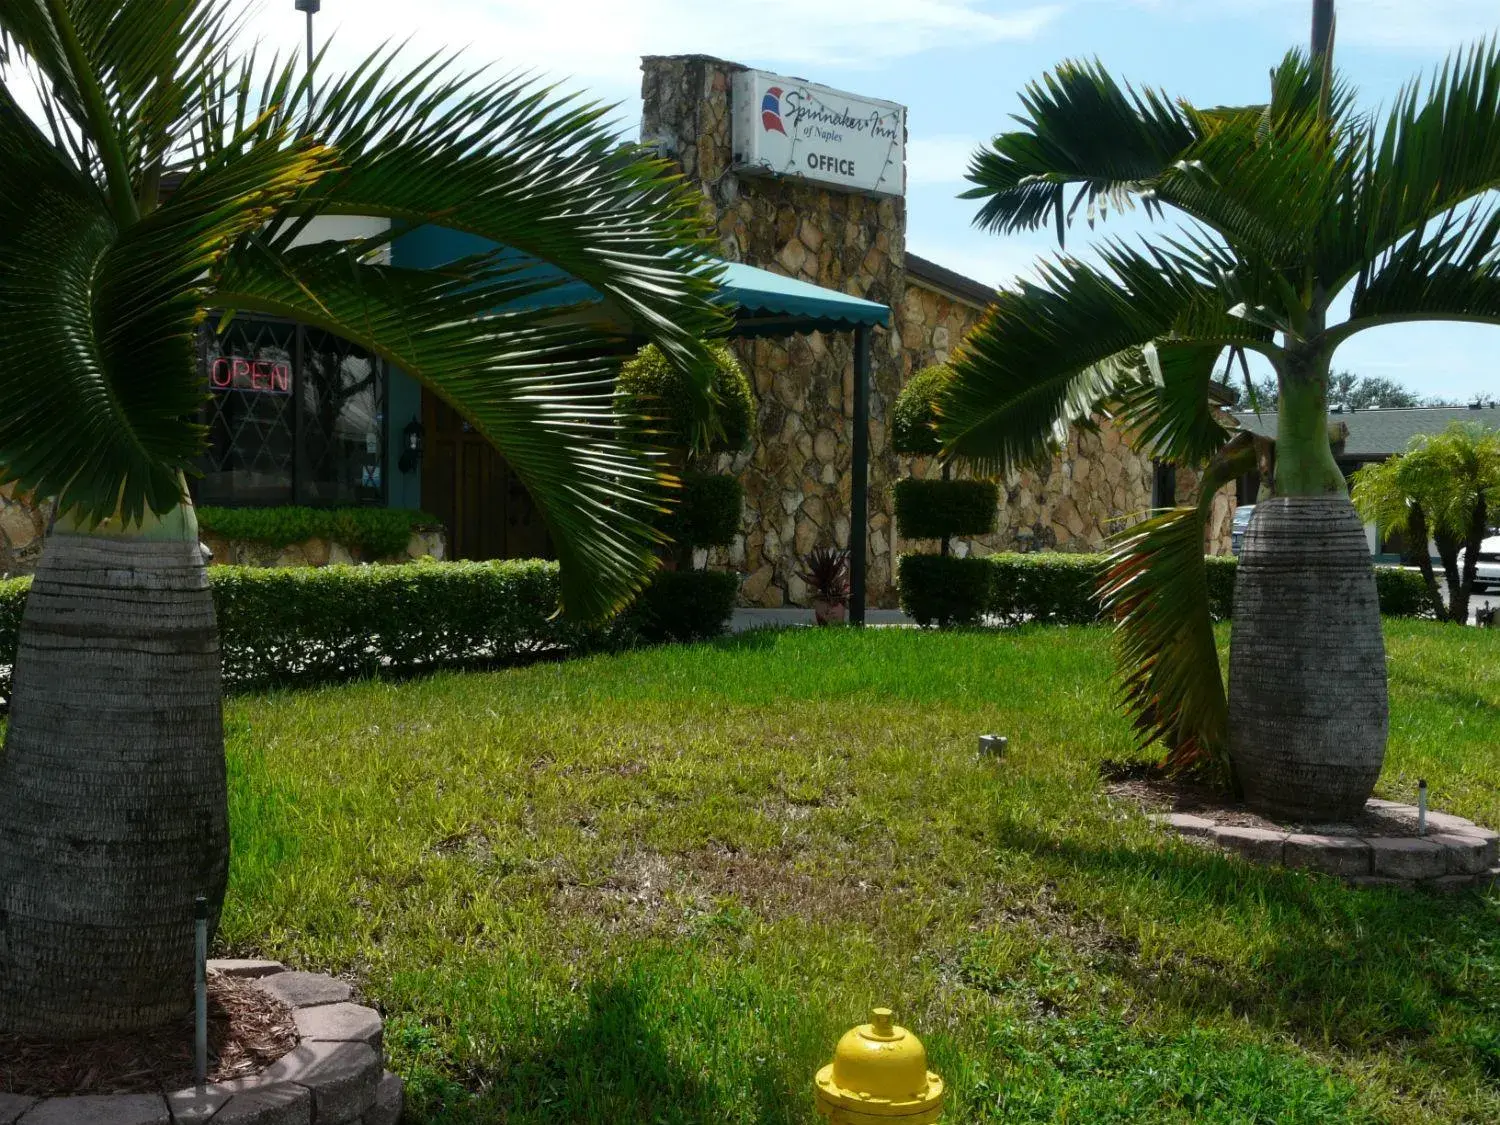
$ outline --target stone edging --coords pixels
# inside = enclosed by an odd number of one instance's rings
[[[1352,834],[1319,834],[1217,824],[1208,818],[1185,813],[1151,814],[1151,819],[1175,830],[1180,835],[1213,844],[1261,865],[1297,868],[1333,875],[1356,887],[1407,886],[1449,891],[1500,886],[1500,835],[1467,819],[1438,812],[1430,812],[1427,836],[1357,836]],[[1367,807],[1416,822],[1418,807],[1371,798]]]
[[[275,961],[209,961],[209,971],[249,980],[293,1009],[301,1043],[259,1075],[161,1095],[88,1096],[36,1099],[0,1093],[0,1125],[221,1125],[397,1125],[402,1111],[403,1083],[382,1067],[382,1021],[375,1010],[352,1003],[352,986],[331,977],[291,971]]]

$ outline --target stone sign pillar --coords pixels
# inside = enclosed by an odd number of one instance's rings
[[[891,306],[896,326],[905,294],[905,201],[836,190],[801,180],[740,173],[732,168],[733,75],[745,67],[703,55],[644,58],[642,141],[658,146],[702,193],[705,225],[718,236],[720,256]],[[741,342],[738,346],[758,399],[758,436],[752,449],[721,466],[741,477],[747,494],[742,535],[732,548],[713,557],[747,573],[743,600],[752,605],[807,604],[806,588],[797,575],[801,556],[819,546],[849,547],[853,394],[853,332]],[[888,442],[887,412],[901,386],[903,361],[899,331],[873,330],[870,411],[868,604],[886,607],[895,603],[890,485],[900,468]]]

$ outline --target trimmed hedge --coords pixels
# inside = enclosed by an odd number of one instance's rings
[[[988,534],[995,528],[999,498],[997,484],[986,480],[927,480],[904,478],[897,481],[892,488],[898,534],[907,539],[937,539]]]
[[[705,450],[696,448],[694,397],[683,373],[668,360],[655,345],[647,345],[623,365],[616,385],[628,412],[650,420],[648,431],[664,446],[700,452],[740,452],[750,443],[756,408],[750,383],[733,352],[721,342],[707,345],[717,364],[712,390],[717,401],[715,416],[720,430]]]
[[[693,547],[728,547],[740,531],[743,505],[743,487],[738,479],[732,475],[689,472],[682,476],[683,486],[672,508],[659,519],[658,528],[675,543]]]
[[[217,611],[226,685],[237,688],[255,688],[510,661],[554,653],[614,650],[642,643],[707,639],[723,632],[739,589],[739,575],[725,572],[662,572],[634,604],[605,626],[587,627],[556,615],[560,587],[557,563],[525,560],[481,563],[427,561],[404,565],[273,568],[211,567],[209,573]],[[10,675],[30,578],[0,582],[0,696],[10,696]]]
[[[1084,624],[1098,621],[1101,613],[1093,591],[1107,556],[1099,554],[1033,553],[992,555],[982,559],[944,560],[937,556],[910,554],[901,556],[898,573],[902,608],[920,623],[968,620],[955,610],[946,610],[947,605],[965,606],[973,602],[977,569],[938,565],[946,562],[980,563],[987,578],[987,613],[1008,625],[1027,621],[1054,624]],[[1403,617],[1432,617],[1432,607],[1420,573],[1395,567],[1375,567],[1375,572],[1382,614]],[[1206,561],[1211,613],[1218,621],[1231,617],[1237,560],[1232,556],[1211,556]]]
[[[993,577],[988,558],[922,554],[903,554],[899,561],[898,583],[901,609],[922,626],[936,625],[941,627],[978,625],[986,611]]]
[[[722,635],[729,621],[740,589],[740,575],[736,572],[700,570],[663,571],[657,573],[651,584],[621,617],[615,632],[623,631],[627,637],[650,643],[690,643]]]
[[[196,509],[200,529],[228,539],[255,541],[278,549],[313,538],[336,541],[371,558],[382,558],[405,553],[414,527],[441,524],[437,518],[421,511],[371,507],[322,509],[290,506],[266,508],[235,508],[205,507]]]

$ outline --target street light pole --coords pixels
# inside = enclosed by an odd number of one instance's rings
[[[314,100],[313,77],[315,55],[314,38],[314,15],[321,10],[321,0],[295,0],[295,9],[306,13],[306,37],[308,118],[310,127],[314,109]]]

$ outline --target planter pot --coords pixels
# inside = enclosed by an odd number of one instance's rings
[[[1230,755],[1250,808],[1274,818],[1311,822],[1350,820],[1360,814],[1380,773],[1388,734],[1386,668],[1376,583],[1362,524],[1345,497],[1275,498],[1258,504],[1246,533],[1237,569],[1232,625],[1229,688]]]
[[[832,623],[844,623],[847,619],[847,601],[834,601],[818,598],[812,600],[816,624],[821,627]]]

